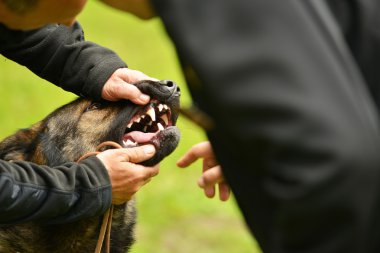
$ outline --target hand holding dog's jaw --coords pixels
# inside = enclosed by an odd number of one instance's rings
[[[36,252],[40,253],[61,252],[91,252],[96,246],[96,240],[101,220],[97,217],[86,218],[84,210],[90,210],[86,203],[91,203],[91,214],[99,213],[105,209],[104,203],[109,203],[110,197],[115,205],[112,226],[113,233],[111,251],[126,252],[133,242],[133,230],[136,218],[133,195],[154,176],[159,173],[158,163],[175,150],[180,138],[180,133],[176,125],[180,103],[180,88],[170,80],[155,81],[145,80],[133,84],[141,91],[151,97],[150,103],[144,107],[125,100],[111,103],[103,100],[99,101],[86,98],[79,98],[58,108],[28,129],[22,129],[0,142],[0,156],[5,160],[24,160],[51,167],[63,165],[63,171],[67,172],[69,186],[75,183],[75,187],[68,187],[75,198],[65,198],[64,206],[72,207],[75,218],[85,218],[60,226],[35,223],[31,226],[16,225],[10,229],[0,229],[1,246],[8,245],[5,252]],[[59,189],[67,190],[65,181],[57,179],[53,180],[48,179]],[[97,161],[73,163],[85,158],[97,153]],[[21,249],[13,244],[15,238],[26,247]],[[74,168],[73,174],[66,170],[65,162],[69,164],[68,168]],[[56,207],[52,207],[55,214],[60,215]],[[77,216],[78,205],[83,212]],[[45,241],[50,241],[47,249]],[[65,207],[64,213],[69,212]],[[34,243],[30,246],[31,239]],[[86,198],[87,202],[81,199]]]
[[[121,149],[109,149],[97,155],[97,156],[105,166],[109,174],[112,187],[112,203],[117,205],[122,204],[131,199],[135,193],[153,177],[159,173],[159,164],[152,167],[146,167],[137,163],[147,160],[153,157],[156,151],[153,145],[138,146],[140,147]]]
[[[147,104],[150,100],[150,97],[147,95],[142,93],[137,87],[131,84],[144,80],[150,80],[157,81],[157,79],[152,78],[139,71],[126,68],[120,68],[115,71],[107,81],[104,86],[102,92],[102,98],[109,101],[117,101],[123,99],[129,100],[136,104],[143,105]]]

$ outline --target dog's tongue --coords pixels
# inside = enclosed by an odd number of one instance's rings
[[[156,133],[146,133],[138,131],[133,131],[129,133],[124,135],[123,140],[125,141],[130,140],[137,143],[145,143],[151,140]]]

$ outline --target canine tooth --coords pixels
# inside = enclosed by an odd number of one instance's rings
[[[159,130],[163,130],[166,128],[163,127],[161,123],[158,123],[157,125]]]
[[[133,123],[132,122],[128,124],[127,127],[127,128],[131,128],[131,127]]]
[[[134,122],[139,123],[141,119],[141,117],[137,118]]]
[[[147,132],[146,131],[148,127],[146,125],[143,129],[143,132]]]
[[[148,124],[148,126],[151,126],[153,122],[154,121],[150,121]]]
[[[143,115],[139,118],[144,119],[145,117],[145,115]]]
[[[145,113],[151,117],[152,121],[156,121],[156,116],[155,111],[153,107],[150,107],[148,111]]]
[[[167,110],[168,108],[169,107],[165,104],[164,103],[163,108]]]
[[[165,125],[168,125],[169,122],[167,114],[163,114],[161,117],[161,118],[165,123]]]
[[[164,104],[159,104],[158,107],[159,111],[161,112],[164,106],[162,105]]]

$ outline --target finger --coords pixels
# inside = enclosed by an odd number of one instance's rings
[[[205,196],[207,196],[209,198],[213,198],[215,195],[215,186],[210,186],[212,187],[208,187],[204,188],[204,192]]]
[[[138,164],[132,164],[134,173],[135,175],[134,177],[140,180],[146,181],[153,177],[157,176],[159,173],[159,165],[156,165],[152,167],[148,167]],[[124,167],[120,167],[123,169],[123,168],[126,170],[131,168],[131,164],[125,164]]]
[[[216,159],[214,158],[205,158],[203,161],[203,172],[204,172],[210,169],[211,168],[218,166],[218,163]]]
[[[102,98],[112,101],[116,101],[122,99],[126,99],[130,100],[135,103],[140,104],[144,104],[149,103],[150,97],[140,91],[136,86],[131,84],[141,80],[152,79],[139,71],[131,70],[127,68],[120,68],[115,71],[107,81],[104,86],[102,90]]]
[[[134,103],[138,104],[142,104],[142,105],[146,104],[150,101],[150,97],[147,95],[141,92],[137,87],[133,85],[128,83],[123,83],[125,84],[121,85],[119,90],[118,95],[121,99],[126,99],[131,101]]]
[[[121,70],[120,77],[124,79],[126,82],[130,83],[134,83],[139,81],[146,80],[159,81],[158,79],[154,78],[151,77],[147,75],[140,71],[131,69],[129,68],[124,68],[122,69]]]
[[[198,186],[204,190],[204,194],[209,198],[213,198],[215,195],[215,185],[210,185],[206,186],[204,182],[203,177],[199,178],[198,182]]]
[[[206,196],[211,198],[215,196],[215,184],[206,185],[203,179],[203,177],[200,177],[198,180],[198,186],[203,189],[204,192]]]
[[[150,180],[150,178],[157,176],[159,173],[159,164],[156,165],[152,167],[147,167],[141,166],[143,167],[143,171],[145,175],[144,174],[145,178],[146,178]]]
[[[142,182],[142,186],[143,186],[150,182],[151,180],[151,178],[149,178],[147,179]]]
[[[210,169],[209,169],[202,174],[202,182],[205,188],[206,187],[207,187],[215,185],[215,184],[223,182],[224,180],[223,174],[220,166],[217,166]]]
[[[142,162],[147,160],[153,157],[156,151],[154,146],[150,144],[149,145],[145,145],[132,148],[117,149],[115,152],[119,152],[118,154],[122,161],[136,163]]]
[[[222,201],[227,201],[229,199],[230,195],[230,189],[228,185],[229,184],[223,183],[219,183],[219,199]]]
[[[188,166],[197,160],[202,157],[208,157],[213,156],[213,153],[212,148],[210,142],[206,141],[207,142],[202,142],[195,145],[183,156],[177,161],[177,166],[181,167],[183,168]]]
[[[134,103],[139,104],[146,104],[150,101],[150,97],[148,95],[144,94],[135,86],[129,83],[120,81],[118,82],[111,83],[106,87],[105,85],[106,92],[108,93],[108,97],[104,98],[113,101],[123,99],[130,100]]]

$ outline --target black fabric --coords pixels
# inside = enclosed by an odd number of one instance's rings
[[[378,70],[380,65],[380,17],[379,13],[380,7],[380,1],[372,0],[328,0],[327,3],[329,4],[334,15],[341,28],[348,45],[368,85],[378,107],[380,107],[380,74]]]
[[[372,59],[371,52],[377,52],[380,46],[375,40],[378,27],[374,14],[380,10],[360,9],[360,16],[354,7],[367,5],[378,8],[376,1],[336,1],[334,15],[339,21],[346,38],[372,41],[358,44],[350,41],[345,49],[353,54],[343,57],[323,23],[308,1],[240,0],[153,0],[154,5],[176,47],[194,102],[214,120],[216,127],[207,133],[247,223],[264,252],[313,252],[318,253],[345,252],[379,252],[380,160],[379,154],[380,146],[378,112],[365,84],[371,85],[373,98],[379,99],[375,92],[380,72],[374,70],[377,59]],[[372,19],[363,26],[363,20]],[[373,46],[363,48],[364,44]]]
[[[21,161],[12,163],[0,161],[0,226],[25,222],[30,221],[36,221],[48,224],[53,224],[71,222],[88,217],[102,214],[110,207],[112,198],[111,193],[112,189],[110,183],[107,171],[99,159],[95,157],[91,157],[79,163],[67,163],[56,167],[50,168],[46,166],[41,166],[28,162]]]
[[[72,27],[61,25],[52,24],[40,29],[29,31],[18,31],[10,30],[0,24],[0,53],[6,57],[18,63],[27,67],[39,76],[66,90],[81,96],[89,96],[95,99],[100,99],[102,87],[115,70],[119,68],[126,67],[126,65],[114,52],[91,42],[85,41],[83,32],[79,24],[75,23]]]

